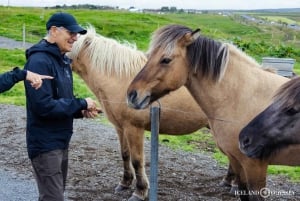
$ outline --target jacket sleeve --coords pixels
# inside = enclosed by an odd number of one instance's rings
[[[27,62],[25,66],[25,69],[41,74],[45,75],[49,75],[54,77],[52,80],[48,79],[43,80],[42,86],[37,90],[31,87],[28,82],[24,82],[26,90],[26,96],[27,104],[34,114],[44,118],[57,119],[62,119],[68,117],[76,117],[80,111],[87,108],[87,104],[85,100],[73,97],[67,98],[55,98],[55,92],[53,86],[55,80],[55,75],[53,71],[52,73],[51,63],[48,58],[43,58],[40,56],[32,55]]]
[[[10,89],[18,82],[22,80],[25,80],[27,73],[27,71],[26,70],[22,70],[18,67],[16,67],[11,71],[7,72],[0,75],[0,93],[1,93]]]

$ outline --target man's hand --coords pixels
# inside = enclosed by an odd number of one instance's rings
[[[82,113],[85,118],[94,118],[98,116],[98,115],[101,111],[101,109],[99,108],[97,108],[96,103],[97,102],[90,98],[85,98],[85,99],[87,103],[87,110],[83,110]]]
[[[96,110],[83,110],[82,113],[85,118],[93,118],[97,117],[99,112]]]
[[[92,100],[94,99],[89,98],[85,98],[85,99],[87,103],[87,110],[91,111],[96,110],[96,101]]]
[[[32,84],[30,85],[36,89],[39,89],[42,85],[43,79],[53,79],[53,77],[45,75],[41,75],[27,70],[26,80],[27,80]]]

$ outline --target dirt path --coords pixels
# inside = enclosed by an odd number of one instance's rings
[[[32,44],[30,43],[20,41],[16,41],[12,39],[5,37],[0,36],[0,48],[9,49],[13,49],[17,48],[26,49],[32,46]]]
[[[122,162],[119,150],[119,145],[115,131],[111,126],[102,124],[99,120],[90,120],[84,119],[74,121],[74,135],[71,142],[70,153],[70,164],[68,181],[66,193],[68,200],[81,201],[119,201],[128,199],[133,191],[133,188],[121,194],[115,194],[114,189],[122,176]],[[177,151],[173,151],[164,146],[159,146],[159,165],[158,200],[163,201],[181,201],[226,200],[231,201],[239,199],[228,195],[228,188],[218,187],[218,184],[226,172],[225,168],[220,166],[207,154],[194,154]],[[24,188],[24,196],[27,192],[26,187],[33,178],[30,164],[27,156],[25,140],[25,125],[26,115],[24,107],[0,104],[0,169],[11,175],[16,179],[8,181],[15,181],[9,185],[11,189],[20,182],[25,182],[17,186],[18,191],[11,191],[22,195],[22,184]],[[268,187],[273,191],[294,192],[294,195],[282,196],[272,196],[267,200],[286,200],[293,201],[300,200],[300,184],[293,184],[282,177],[275,177],[273,176],[268,178]],[[145,139],[145,153],[147,164],[146,169],[149,176],[149,166],[150,152],[149,141]],[[21,201],[21,199],[13,199],[16,194],[13,194],[11,199],[6,201]],[[0,179],[0,184],[1,188],[7,185],[4,181]],[[33,190],[31,194],[37,193]],[[36,195],[31,195],[31,197],[36,197]]]

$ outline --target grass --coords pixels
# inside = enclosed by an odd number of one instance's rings
[[[161,15],[110,11],[88,10],[79,9],[77,10],[67,10],[68,13],[74,14],[79,22],[84,25],[90,24],[94,26],[97,32],[105,36],[121,40],[125,40],[136,44],[139,49],[146,50],[149,43],[151,33],[159,27],[166,24],[182,24],[194,28],[200,28],[203,35],[224,41],[232,41],[235,37],[245,41],[252,41],[256,43],[264,42],[270,45],[291,45],[295,48],[300,48],[300,44],[291,40],[282,40],[287,33],[296,37],[299,42],[300,34],[292,31],[285,29],[248,23],[241,20],[238,15],[224,16],[212,13],[198,15],[194,14],[169,14]],[[26,26],[26,42],[36,43],[46,34],[45,27],[46,19],[58,10],[51,10],[39,8],[10,8],[0,6],[0,16],[1,20],[0,35],[22,41],[22,36],[23,26]],[[175,136],[165,135],[159,135],[160,142],[174,149],[181,149],[185,151],[194,152],[204,151],[212,154],[215,159],[222,165],[227,165],[229,160],[217,149],[211,134],[206,129],[202,129],[190,135]],[[23,66],[25,62],[25,57],[23,49],[8,50],[4,49],[0,49],[0,72],[4,72],[10,70],[14,66]],[[0,103],[20,105],[25,105],[25,96],[23,82],[17,84],[9,91],[0,94]],[[294,181],[300,182],[300,167],[273,166],[269,166],[268,172],[271,174],[283,174],[287,175]],[[81,79],[74,73],[74,91],[77,97],[95,97]],[[298,14],[281,16],[299,22],[300,20],[299,15]],[[257,54],[257,50],[248,53],[259,61],[264,55]],[[294,67],[295,72],[300,74],[300,68],[299,57],[296,57],[297,61]],[[101,123],[110,123],[104,118],[99,118]],[[149,132],[145,136],[150,137]],[[263,14],[259,13],[260,17]]]
[[[282,23],[292,24],[296,23],[296,21],[285,17],[277,16],[265,16],[263,17],[270,21]]]
[[[2,59],[0,60],[0,64],[1,68],[0,69],[0,73],[5,72],[11,70],[14,66],[18,66],[22,67],[25,61],[24,51],[22,50],[12,50],[0,49],[0,54]],[[24,105],[25,103],[25,96],[24,87],[22,82],[19,82],[10,90],[0,94],[0,102],[2,103],[18,105]]]
[[[10,70],[15,66],[20,66],[18,67],[23,68],[25,61],[25,55],[24,50],[20,49],[9,50],[7,49],[0,49],[0,54],[2,59],[0,61],[0,73],[6,72]],[[11,104],[22,106],[26,105],[25,104],[25,94],[23,82],[19,82],[11,89],[10,90],[3,93],[0,93],[0,103]],[[74,78],[74,94],[78,97],[82,98],[89,97],[96,99],[94,95],[84,82],[77,74],[73,74]]]
[[[159,139],[160,143],[164,144],[173,149],[178,150],[182,150],[195,153],[196,152],[205,152],[211,154],[213,158],[217,160],[220,165],[227,168],[229,162],[222,152],[217,148],[215,143],[211,134],[208,133],[206,129],[202,129],[190,135],[177,136],[161,135],[160,134]],[[280,165],[268,165],[268,174],[281,175],[287,176],[291,181],[299,183],[300,181],[300,167],[296,167]],[[150,136],[148,133],[147,137],[149,140]]]

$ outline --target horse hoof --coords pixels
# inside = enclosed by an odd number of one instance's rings
[[[138,197],[134,195],[133,195],[127,200],[130,201],[143,201],[145,200],[141,199]]]
[[[237,193],[239,189],[238,186],[238,185],[232,185],[229,193],[232,195],[236,195],[236,191]]]
[[[123,186],[125,185],[118,184],[118,185],[115,189],[115,193],[117,193],[122,192],[129,189],[129,187],[127,186]]]
[[[219,184],[220,187],[231,187],[232,185],[230,184],[232,183],[226,180],[224,178]]]

